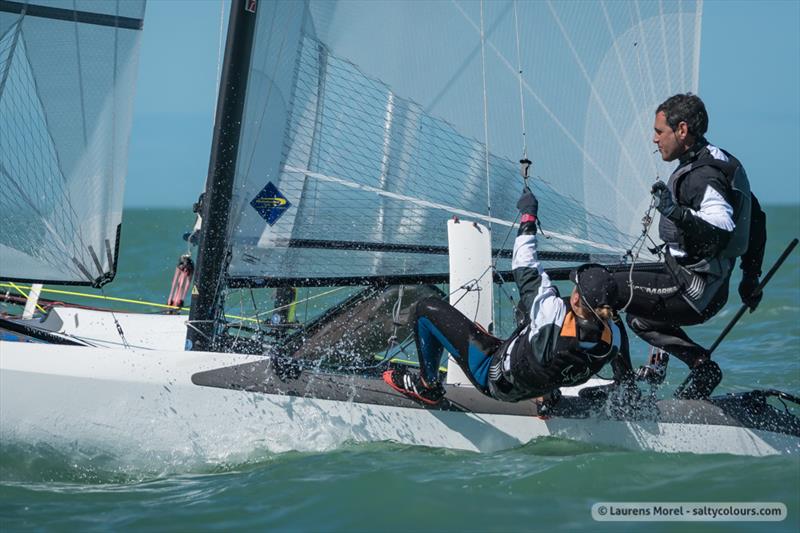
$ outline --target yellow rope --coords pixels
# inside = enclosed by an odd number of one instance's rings
[[[190,308],[172,306],[164,304],[102,295],[98,295],[55,289],[42,288],[41,291],[48,293],[81,297],[132,304],[149,306],[166,309],[188,312]],[[259,321],[254,318],[225,314],[226,318],[258,323]],[[23,296],[27,297],[20,287],[12,283],[0,283],[0,287],[13,288],[20,292]],[[47,312],[43,308],[37,305],[40,311],[44,313]],[[23,286],[22,289],[30,289],[30,286]]]
[[[22,289],[15,284],[13,283],[9,283],[11,284],[2,284],[2,285],[13,288],[16,290],[27,300],[29,297]],[[37,302],[36,307],[43,313],[45,313],[45,311]],[[24,287],[24,288],[29,290],[33,287],[28,286],[30,287]],[[40,290],[44,290],[46,289],[42,289]]]
[[[82,297],[96,299],[143,305],[182,311],[188,311],[188,308],[179,307],[156,303],[101,295],[96,295],[63,290],[42,288],[41,291],[49,293]],[[0,283],[0,287],[11,287],[19,289],[13,284]],[[22,288],[30,289],[30,287],[24,287]]]
[[[42,288],[41,292],[82,297],[126,303],[141,305],[145,305],[162,308],[188,312],[189,308],[172,306],[164,304],[100,295],[96,295],[63,290]],[[20,287],[13,283],[0,283],[0,287],[10,288],[14,289],[27,299],[28,295],[22,289],[30,290],[31,286],[24,286]],[[389,360],[392,362],[417,366],[418,362],[393,357]],[[258,322],[258,320],[253,318],[226,314],[225,316],[228,318],[252,322]],[[37,308],[43,313],[47,312],[42,307],[37,304]],[[440,371],[446,372],[448,370],[444,367],[440,367]],[[384,357],[376,354],[375,359],[381,359]],[[258,314],[263,314],[275,311],[275,310],[264,312]],[[335,291],[327,291],[324,295]],[[296,301],[289,305],[294,306]],[[338,287],[336,290],[342,289]]]

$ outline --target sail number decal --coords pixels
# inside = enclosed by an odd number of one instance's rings
[[[251,200],[250,204],[258,213],[270,226],[274,225],[288,208],[292,205],[272,182],[268,182],[266,186]]]

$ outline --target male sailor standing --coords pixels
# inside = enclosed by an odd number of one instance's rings
[[[708,126],[708,116],[702,100],[692,93],[673,95],[656,109],[653,140],[665,161],[678,160],[679,164],[666,183],[656,182],[652,188],[660,214],[659,235],[664,242],[665,266],[661,272],[633,272],[633,296],[627,309],[627,322],[636,334],[651,345],[679,358],[691,368],[688,378],[675,394],[678,398],[693,399],[706,398],[721,381],[722,373],[706,349],[690,339],[680,326],[703,323],[716,314],[727,301],[730,277],[737,257],[741,257],[742,279],[738,293],[753,312],[763,295],[755,292],[760,274],[766,238],[766,218],[750,188],[744,169],[739,161],[729,153],[708,143],[704,136]],[[628,272],[620,272],[615,275],[623,298],[630,297]]]

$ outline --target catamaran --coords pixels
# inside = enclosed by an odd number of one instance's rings
[[[510,240],[517,218],[512,206],[522,184],[530,178],[542,205],[543,236],[540,256],[553,279],[564,279],[574,265],[593,261],[624,269],[658,260],[646,247],[650,182],[670,171],[650,153],[648,123],[661,95],[698,89],[702,2],[527,3],[458,1],[429,3],[232,0],[190,316],[135,314],[55,306],[46,313],[2,318],[5,339],[0,341],[0,440],[162,458],[187,455],[221,460],[257,449],[326,449],[344,443],[382,441],[479,451],[510,448],[546,436],[636,450],[764,455],[800,452],[800,421],[785,404],[795,397],[773,390],[724,395],[707,401],[653,399],[625,409],[574,389],[545,416],[532,401],[505,403],[485,397],[466,383],[453,364],[447,372],[447,400],[437,407],[421,405],[391,390],[378,372],[409,355],[407,311],[419,297],[439,294],[490,331],[504,331],[494,287],[509,301]],[[1,278],[15,282],[103,285],[114,278],[139,39],[143,28],[144,1],[70,6],[0,0],[0,156]],[[243,299],[254,302],[263,288],[338,287],[366,287],[294,332],[258,317],[246,323],[229,317]],[[56,37],[71,46],[53,49]]]

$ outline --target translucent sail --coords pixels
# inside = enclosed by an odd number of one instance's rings
[[[133,95],[145,0],[64,2],[39,0],[30,2],[0,2],[0,279],[71,283],[101,284],[114,277],[131,123]]]
[[[489,225],[494,247],[503,258],[498,267],[507,269],[518,214],[515,205],[523,185],[518,162],[525,154],[533,161],[530,184],[540,199],[540,218],[546,235],[539,248],[549,267],[594,260],[618,262],[640,234],[652,182],[670,171],[652,150],[652,122],[655,107],[671,94],[698,89],[701,4],[693,2],[470,2],[457,0],[448,2],[260,2],[229,228],[232,253],[229,276],[235,280],[279,279],[288,282],[434,275],[447,272],[445,221],[453,216]]]

